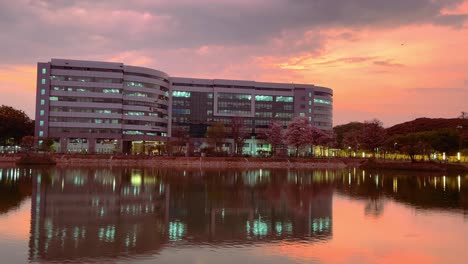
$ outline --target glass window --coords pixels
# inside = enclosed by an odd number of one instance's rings
[[[273,101],[273,96],[261,95],[256,95],[255,98],[256,101]]]
[[[308,108],[310,109],[308,109],[309,113],[312,113],[312,109]]]
[[[40,100],[40,105],[45,105],[45,100],[43,99]]]
[[[41,95],[45,95],[45,89],[41,89]]]
[[[293,102],[293,97],[289,96],[276,96],[276,102]]]
[[[320,99],[314,98],[314,103],[329,104],[331,104],[331,101],[330,100]]]
[[[312,92],[309,92],[309,97],[312,97]]]
[[[191,97],[191,93],[190,92],[182,91],[173,91],[172,94],[173,97],[183,97],[187,98]]]
[[[305,113],[300,113],[300,117],[304,117],[305,115]]]
[[[252,96],[249,94],[242,94],[224,93],[219,93],[218,96],[219,99],[223,99],[240,100],[248,100],[250,101]]]
[[[44,116],[44,112],[45,114],[44,110],[40,110],[40,116]]]
[[[46,68],[42,68],[42,74],[46,74]]]
[[[44,125],[44,121],[42,120],[40,120],[39,123],[40,126],[43,126]]]
[[[41,84],[45,85],[46,84],[46,80],[47,79],[43,78],[42,77]]]
[[[58,97],[54,96],[52,96],[48,99],[51,101],[58,101]]]
[[[309,101],[309,105],[312,105],[312,101]]]
[[[39,137],[43,137],[44,136],[44,132],[43,131],[39,131]]]

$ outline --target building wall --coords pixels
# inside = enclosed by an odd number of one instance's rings
[[[36,120],[40,120],[36,126],[36,135],[40,141],[47,137],[56,139],[56,152],[121,152],[128,142],[139,140],[161,140],[167,136],[169,119],[169,84],[168,75],[162,72],[141,67],[125,66],[121,63],[98,62],[52,59],[50,63],[38,63],[38,79]]]
[[[332,89],[304,84],[258,82],[250,81],[169,77],[166,73],[152,69],[125,65],[121,63],[53,59],[46,63],[38,63],[36,113],[36,128],[35,133],[40,142],[47,137],[56,139],[56,152],[128,152],[132,142],[163,141],[176,129],[183,129],[192,137],[199,138],[204,136],[209,125],[215,122],[222,122],[229,128],[233,117],[241,118],[245,126],[250,131],[249,139],[254,139],[264,132],[272,120],[276,120],[286,127],[293,118],[299,116],[308,117],[312,124],[323,130],[332,131]]]

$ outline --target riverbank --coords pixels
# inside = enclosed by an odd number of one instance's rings
[[[36,160],[38,165],[47,163],[51,160],[61,167],[76,166],[140,166],[170,168],[221,168],[254,169],[295,168],[302,169],[332,169],[357,168],[377,170],[382,169],[393,170],[431,171],[438,172],[453,171],[468,172],[468,164],[463,163],[455,164],[428,162],[419,162],[415,163],[400,161],[377,160],[357,158],[272,158],[242,157],[169,157],[155,156],[99,155],[53,154],[51,155],[40,154],[36,155],[28,155],[26,165],[34,165],[30,160]],[[12,156],[4,156],[0,157],[0,164],[18,164],[18,162],[25,160],[26,155],[16,155]]]

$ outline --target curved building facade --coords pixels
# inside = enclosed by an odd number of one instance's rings
[[[88,152],[109,153],[127,151],[133,141],[143,140],[162,141],[168,134],[169,82],[168,75],[162,72],[146,68],[129,66],[117,63],[53,59],[49,63],[38,63],[37,95],[36,106],[36,135],[40,141],[45,138],[55,139],[55,152]]]
[[[53,59],[46,63],[38,63],[36,107],[36,123],[35,134],[40,143],[47,138],[54,139],[54,152],[95,153],[146,152],[148,147],[156,149],[171,136],[171,131],[175,129],[185,131],[187,138],[203,138],[209,126],[216,121],[230,127],[233,117],[240,118],[250,133],[245,152],[254,155],[262,148],[262,144],[257,144],[255,138],[264,132],[272,120],[278,120],[285,128],[294,117],[307,117],[311,124],[325,131],[331,131],[333,126],[333,89],[308,84],[276,83],[234,80],[206,79],[171,77],[164,72],[148,68],[125,65],[121,63],[57,59]],[[151,147],[146,143],[151,141]]]

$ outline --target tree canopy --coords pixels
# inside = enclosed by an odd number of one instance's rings
[[[18,110],[12,107],[3,105],[0,108],[0,145],[18,144],[24,136],[30,136],[34,135],[34,123],[22,110]]]

